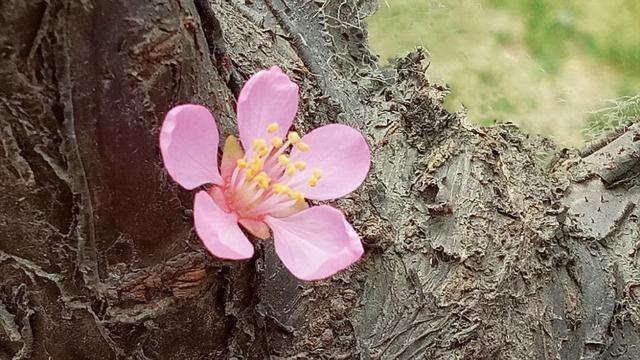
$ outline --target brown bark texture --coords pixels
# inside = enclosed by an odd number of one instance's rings
[[[481,128],[467,124],[463,114],[447,113],[441,103],[448,90],[427,82],[423,55],[419,50],[380,69],[367,47],[365,19],[378,5],[369,0],[0,0],[0,359],[640,359],[640,207],[640,127],[631,125],[582,150],[557,148],[546,140],[529,137],[510,124]],[[187,102],[205,103],[216,114],[223,137],[234,132],[235,97],[250,74],[274,64],[281,65],[301,87],[301,103],[295,126],[301,133],[330,122],[348,123],[364,132],[372,148],[373,168],[363,188],[333,204],[344,211],[366,244],[366,256],[357,265],[325,282],[300,283],[281,266],[270,241],[256,241],[257,255],[249,262],[223,262],[207,254],[192,230],[191,195],[169,179],[159,159],[158,132],[163,115],[174,105]]]

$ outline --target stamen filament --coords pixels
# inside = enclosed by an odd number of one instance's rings
[[[288,208],[294,205],[295,203],[294,199],[292,199],[285,195],[286,197],[281,196],[277,196],[271,197],[262,202],[252,209],[246,214],[249,216],[255,216],[267,212],[271,213],[277,211],[283,210]]]
[[[232,174],[232,176],[230,182],[230,187],[235,187],[236,182],[238,175],[240,171],[240,167],[238,165],[234,170]]]

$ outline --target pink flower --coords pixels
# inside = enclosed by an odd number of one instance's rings
[[[360,239],[341,211],[326,205],[310,207],[304,199],[327,200],[344,196],[359,187],[366,177],[370,166],[370,151],[361,133],[349,126],[333,124],[318,128],[301,138],[296,132],[288,132],[298,108],[298,87],[277,66],[261,71],[250,78],[242,90],[238,100],[237,113],[240,140],[230,135],[225,142],[219,172],[217,155],[219,136],[214,117],[204,106],[190,104],[178,106],[170,110],[163,123],[160,138],[160,145],[164,162],[170,176],[183,187],[190,190],[206,185],[205,189],[196,193],[194,203],[194,221],[196,231],[208,250],[219,258],[236,260],[251,258],[255,252],[253,246],[240,228],[238,223],[256,237],[263,239],[270,237],[269,227],[273,233],[276,252],[289,271],[302,280],[315,280],[328,277],[356,262],[364,252]]]

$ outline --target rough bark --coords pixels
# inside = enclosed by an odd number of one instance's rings
[[[635,125],[583,150],[556,149],[546,141],[528,138],[510,124],[481,129],[466,123],[463,115],[447,113],[440,104],[447,90],[432,86],[424,76],[422,54],[418,51],[380,70],[366,47],[365,17],[376,8],[373,0],[215,0],[114,1],[110,0],[2,0],[0,12],[0,359],[640,359],[639,173],[640,128]],[[233,132],[234,102],[242,83],[255,71],[279,63],[301,85],[302,99],[296,127],[304,132],[328,122],[345,122],[364,131],[373,150],[373,170],[360,191],[336,202],[362,236],[368,253],[358,265],[326,282],[297,282],[280,264],[269,241],[256,243],[259,254],[248,262],[222,262],[206,254],[191,228],[191,194],[181,190],[167,178],[159,159],[157,136],[162,115],[174,104],[199,101],[213,109],[224,135]]]

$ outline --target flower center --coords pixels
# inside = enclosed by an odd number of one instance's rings
[[[298,190],[305,182],[311,187],[316,187],[322,176],[322,171],[318,169],[310,170],[304,161],[291,161],[289,155],[294,146],[300,151],[305,152],[310,150],[310,146],[302,142],[298,132],[289,132],[285,140],[275,135],[269,139],[253,139],[251,149],[247,151],[244,157],[238,160],[230,180],[224,190],[224,194],[227,205],[242,218],[255,219],[262,219],[265,215],[272,214],[287,210],[305,202],[304,193]],[[276,123],[272,123],[267,128],[267,134],[274,134],[280,126]],[[296,176],[308,172],[309,176]]]

